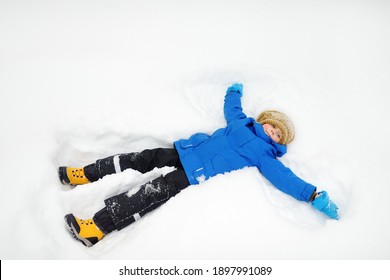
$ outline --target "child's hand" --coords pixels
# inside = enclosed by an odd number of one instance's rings
[[[339,218],[337,205],[332,201],[330,200],[327,192],[325,191],[321,191],[323,192],[318,193],[318,195],[312,202],[313,207],[322,212],[326,215],[332,219],[338,220]]]
[[[239,83],[235,83],[233,84],[227,89],[227,93],[234,92],[236,92],[240,94],[241,96],[242,94],[243,88],[243,84]]]

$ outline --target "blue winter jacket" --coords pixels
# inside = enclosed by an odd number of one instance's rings
[[[275,158],[283,156],[287,151],[286,146],[278,144],[271,139],[264,131],[261,125],[257,123],[254,119],[246,116],[243,112],[241,105],[241,90],[230,86],[227,91],[224,104],[224,113],[227,123],[227,127],[216,130],[211,136],[203,133],[198,133],[193,135],[188,139],[179,140],[174,143],[189,181],[193,185],[203,181],[215,175],[247,167],[255,166],[275,187],[299,200],[308,202],[316,188],[298,177],[288,168]]]

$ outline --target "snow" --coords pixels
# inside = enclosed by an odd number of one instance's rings
[[[0,119],[1,139],[0,259],[298,259],[390,259],[390,214],[388,171],[389,150],[385,147],[390,135],[388,120],[390,60],[390,5],[384,1],[274,1],[234,0],[100,1],[3,1],[0,5],[0,85],[1,102]],[[172,142],[198,132],[210,133],[225,125],[222,108],[226,88],[233,82],[244,83],[243,107],[246,114],[255,117],[264,109],[279,109],[291,117],[296,129],[296,138],[281,161],[303,179],[328,192],[340,208],[340,221],[329,220],[305,203],[299,202],[275,189],[255,168],[249,168],[217,176],[183,191],[159,208],[123,230],[109,235],[93,247],[86,248],[72,238],[65,229],[63,216],[71,212],[82,218],[89,218],[104,206],[103,199],[128,190],[133,193],[139,185],[173,170],[169,167],[143,174],[132,170],[108,176],[93,184],[71,188],[60,184],[56,171],[59,165],[83,166],[105,156],[157,147],[169,147]]]

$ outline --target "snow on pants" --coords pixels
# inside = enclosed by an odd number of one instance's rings
[[[145,150],[138,153],[121,154],[98,160],[93,164],[89,165],[84,168],[86,175],[91,181],[95,181],[109,174],[121,172],[129,168],[145,173],[152,170],[156,167],[160,168],[166,166],[176,167],[176,170],[155,179],[141,186],[136,193],[129,195],[127,191],[109,198],[105,200],[106,207],[96,213],[93,219],[98,226],[105,234],[115,229],[119,230],[124,228],[167,201],[189,185],[189,183],[182,166],[176,149],[157,148],[159,149]]]

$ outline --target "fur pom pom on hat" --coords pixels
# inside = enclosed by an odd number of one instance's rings
[[[277,127],[281,130],[282,134],[282,137],[279,143],[280,144],[285,145],[291,142],[294,138],[294,136],[295,132],[294,127],[290,119],[284,114],[278,111],[272,110],[268,110],[263,112],[262,112],[257,119],[257,122],[263,125],[265,123],[273,125]]]

